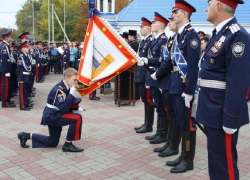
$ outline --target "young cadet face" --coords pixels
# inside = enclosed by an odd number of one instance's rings
[[[26,54],[29,52],[29,48],[28,50],[29,46],[24,47],[22,48],[22,52]]]
[[[179,9],[175,11],[174,10],[172,17],[173,15],[173,22],[174,20],[176,24],[181,24],[181,23],[183,20],[185,16],[185,12],[186,13],[184,10],[180,9]]]
[[[151,25],[151,32],[158,32],[159,30],[163,25],[164,24],[159,21],[154,21]]]
[[[205,11],[207,12],[207,21],[211,22],[212,23],[214,22],[212,21],[216,18],[217,10],[219,2],[216,0],[209,0],[208,3],[208,5]]]
[[[146,35],[150,33],[151,29],[149,26],[144,25],[140,27],[140,34],[145,37]]]
[[[71,77],[67,77],[66,75],[65,80],[66,84],[71,87],[75,85],[77,82],[76,76],[77,77],[76,75],[75,75]]]
[[[174,19],[170,20],[169,25],[168,23],[170,31],[175,32],[176,30],[176,25],[175,21],[172,20]]]

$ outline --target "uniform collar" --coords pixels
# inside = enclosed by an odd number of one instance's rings
[[[9,42],[8,44],[4,39],[3,42],[9,46]]]
[[[235,17],[231,17],[233,18],[230,18],[221,22],[221,23],[216,26],[216,34],[223,28],[225,24],[226,24]]]
[[[63,82],[67,90],[69,90],[69,86],[66,84],[64,80],[63,81]]]
[[[165,32],[162,32],[160,33],[156,35],[155,35],[154,39],[159,39],[157,38]]]
[[[178,34],[181,34],[182,33],[184,29],[189,23],[184,24],[180,29],[179,27]]]
[[[150,36],[152,35],[150,33],[149,35],[143,38],[143,40],[145,40]]]

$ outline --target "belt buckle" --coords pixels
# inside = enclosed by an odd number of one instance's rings
[[[185,77],[181,79],[184,80],[181,82],[185,83],[186,79]]]
[[[178,71],[178,70],[177,66],[173,66],[173,70],[174,72]]]

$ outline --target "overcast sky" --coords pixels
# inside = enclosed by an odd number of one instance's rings
[[[2,27],[9,28],[17,28],[15,23],[16,21],[15,16],[18,11],[22,8],[22,5],[28,0],[0,0],[0,28],[4,28]]]

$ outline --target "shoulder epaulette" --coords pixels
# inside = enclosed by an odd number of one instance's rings
[[[234,25],[233,23],[230,27],[229,25],[229,29],[231,32],[233,34],[239,31],[240,30],[240,26],[236,23]]]
[[[191,27],[187,29],[186,30],[190,32],[194,30],[194,29],[195,28]]]
[[[165,35],[161,35],[161,39],[166,39],[166,36]]]

